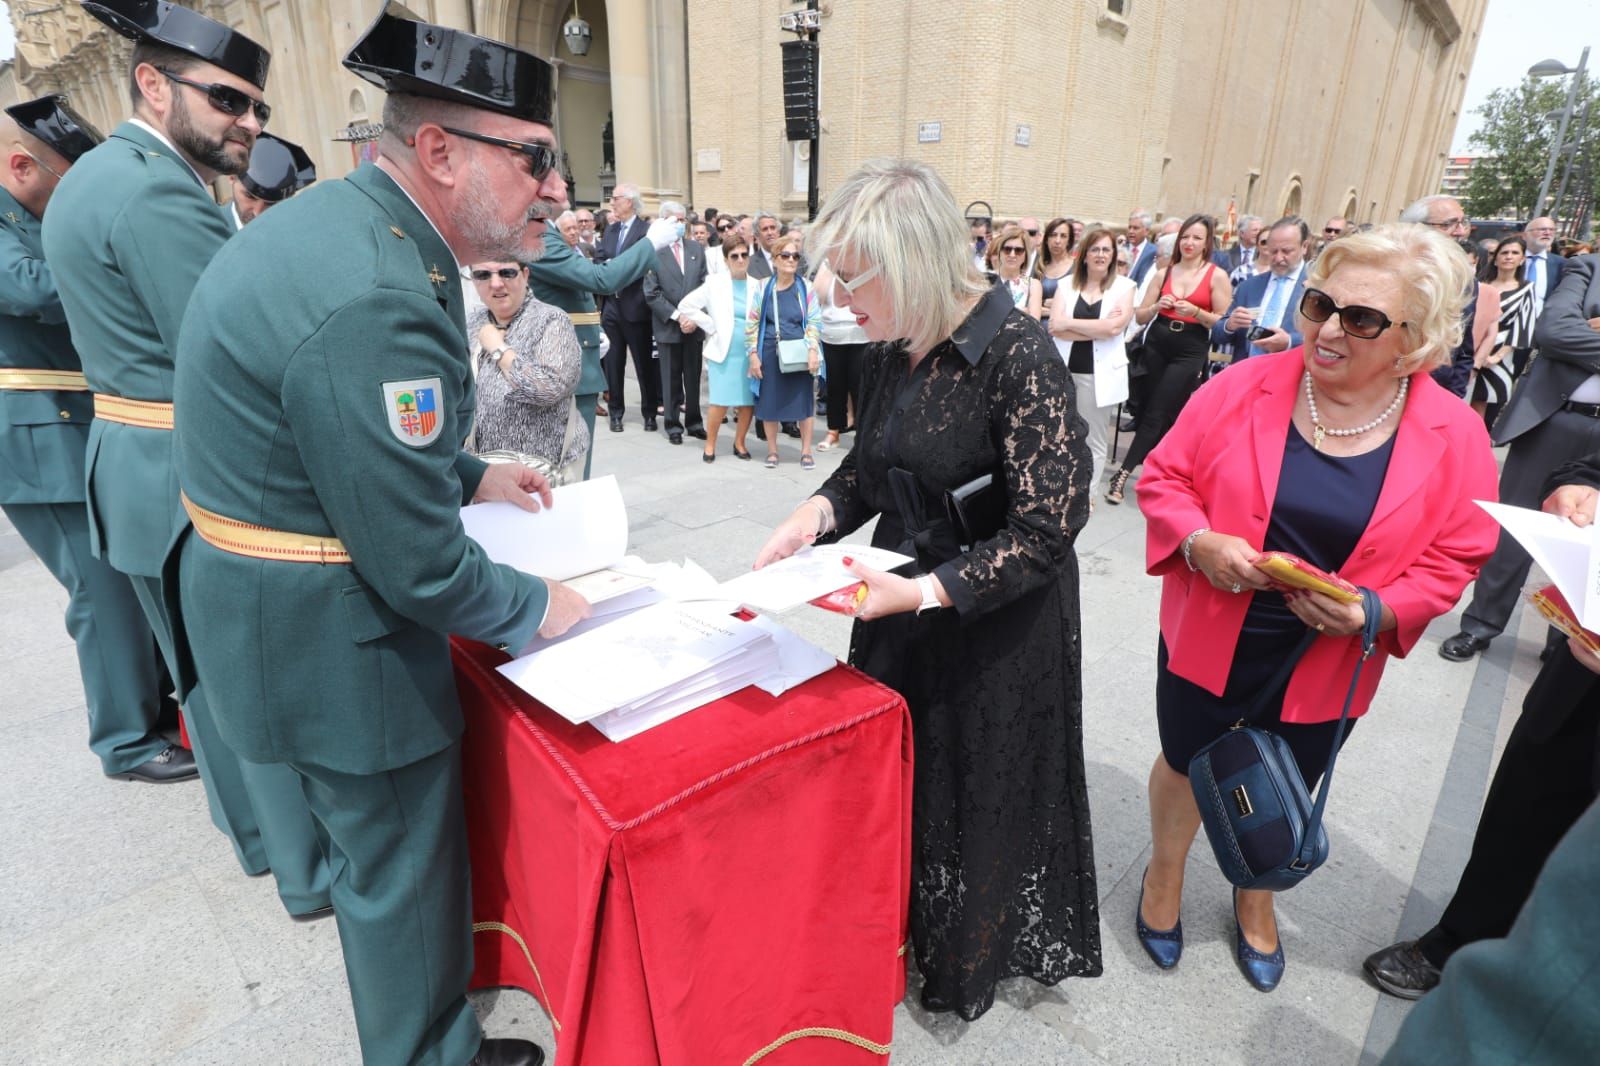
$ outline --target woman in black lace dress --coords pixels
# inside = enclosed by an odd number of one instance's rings
[[[869,586],[852,638],[851,662],[905,695],[912,715],[915,751],[911,933],[926,1008],[976,1019],[993,1004],[997,981],[1019,975],[1048,984],[1102,972],[1096,885],[1082,749],[1078,570],[1072,542],[1087,519],[1090,459],[1070,380],[1044,331],[999,288],[986,286],[971,264],[962,217],[948,189],[932,170],[916,162],[869,162],[832,194],[808,243],[834,267],[836,305],[853,309],[874,344],[866,352],[857,443],[835,474],[775,531],[757,561],[758,567],[821,538],[847,534],[878,517],[872,543],[916,555],[905,576],[855,568]],[[993,513],[974,501],[971,545],[945,513],[945,493],[989,473],[995,480]]]

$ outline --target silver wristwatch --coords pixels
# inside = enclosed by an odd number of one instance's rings
[[[942,607],[935,589],[932,576],[928,574],[920,574],[915,579],[922,596],[922,600],[915,613],[919,616],[926,611]]]

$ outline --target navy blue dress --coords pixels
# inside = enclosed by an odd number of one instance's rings
[[[805,369],[785,373],[780,371],[777,345],[778,332],[773,323],[773,297],[768,289],[763,291],[762,314],[764,325],[760,332],[762,376],[755,405],[755,418],[765,421],[801,421],[812,417],[815,392],[814,376]],[[792,284],[788,289],[777,291],[777,304],[782,336],[784,340],[804,339],[806,330],[805,309],[801,301],[799,284]]]
[[[1263,549],[1290,552],[1324,570],[1338,571],[1347,561],[1368,525],[1381,491],[1393,447],[1393,435],[1377,449],[1357,456],[1339,457],[1317,451],[1290,422],[1281,472]],[[1222,697],[1168,671],[1165,641],[1158,647],[1157,713],[1163,753],[1172,768],[1183,775],[1194,753],[1227,731],[1239,719],[1307,632],[1279,592],[1253,592]],[[1290,746],[1309,789],[1314,786],[1324,767],[1338,723],[1283,723],[1280,719],[1286,680],[1253,725],[1279,734]],[[1346,724],[1345,738],[1356,723],[1354,718]]]

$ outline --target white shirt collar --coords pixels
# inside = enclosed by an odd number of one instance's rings
[[[209,189],[210,185],[200,175],[188,159],[163,132],[137,117],[132,117],[129,121],[156,138],[170,149],[181,163],[187,167],[202,186]]]

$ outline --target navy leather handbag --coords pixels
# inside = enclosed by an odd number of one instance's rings
[[[1237,888],[1280,891],[1296,886],[1328,858],[1329,844],[1322,822],[1334,767],[1363,666],[1373,651],[1381,618],[1381,603],[1372,589],[1360,588],[1365,615],[1361,655],[1354,672],[1314,804],[1287,743],[1274,733],[1242,724],[1258,714],[1264,702],[1281,690],[1297,662],[1319,634],[1310,632],[1251,706],[1241,724],[1195,753],[1187,773],[1207,835],[1222,873]]]

